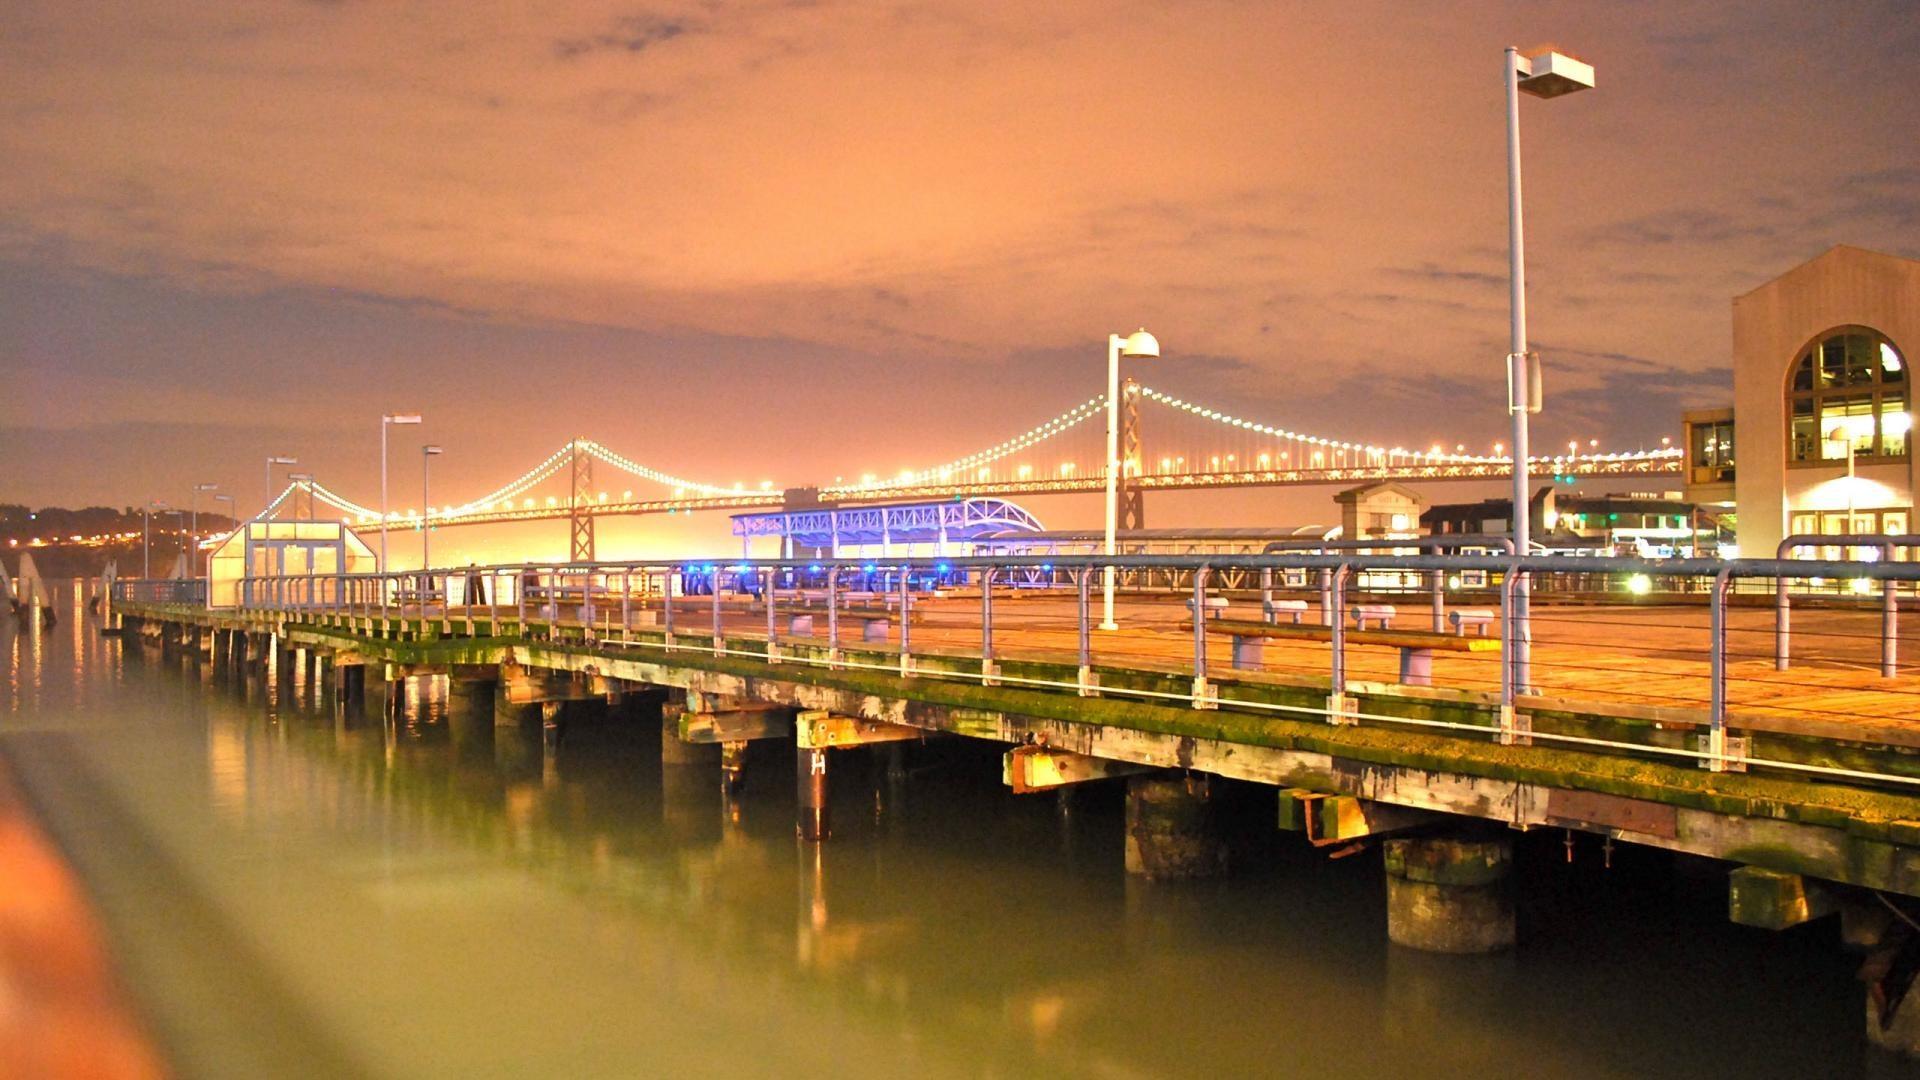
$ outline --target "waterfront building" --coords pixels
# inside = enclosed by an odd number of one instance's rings
[[[1684,413],[1688,500],[1710,507],[1734,507],[1740,554],[1770,557],[1785,534],[1912,533],[1916,459],[1911,450],[1911,350],[1920,338],[1920,262],[1842,244],[1737,298],[1732,302],[1732,408],[1699,409]]]

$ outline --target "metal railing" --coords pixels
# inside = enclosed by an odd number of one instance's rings
[[[877,576],[874,560],[761,560],[520,564],[411,572],[255,578],[242,582],[242,613],[290,623],[316,616],[356,620],[383,634],[405,619],[442,632],[522,640],[557,636],[657,651],[753,656],[770,664],[802,664],[1304,717],[1334,723],[1411,727],[1518,744],[1551,744],[1694,761],[1714,771],[1763,767],[1819,778],[1916,785],[1920,776],[1754,755],[1731,728],[1844,741],[1846,722],[1900,721],[1920,713],[1920,685],[1898,677],[1898,624],[1883,613],[1897,583],[1920,584],[1920,563],[1800,560],[1671,560],[1500,555],[1277,552],[1242,556],[1011,556],[888,560]],[[1772,651],[1742,647],[1756,635],[1778,635],[1773,608],[1730,606],[1736,585],[1834,577],[1879,582],[1880,594],[1819,612],[1825,623],[1800,630],[1821,671],[1785,679],[1776,674]],[[1133,592],[1123,598],[1121,633],[1100,632],[1089,581],[1109,565],[1183,573],[1192,583],[1187,596]],[[1700,724],[1699,745],[1537,729],[1528,717],[1541,711]],[[1639,575],[1691,590],[1635,606],[1552,604],[1562,584]],[[1426,581],[1421,610],[1402,613],[1366,591],[1364,581],[1381,575]],[[1391,711],[1407,701],[1442,701],[1484,710],[1485,723],[1452,710]],[[170,583],[116,582],[116,598],[139,603]],[[1836,688],[1866,704],[1819,704],[1820,694]],[[1471,575],[1486,583],[1469,593],[1452,584]],[[1258,589],[1221,586],[1225,570]],[[1864,613],[1877,619],[1870,634],[1853,625]],[[1519,602],[1530,583],[1535,604]]]

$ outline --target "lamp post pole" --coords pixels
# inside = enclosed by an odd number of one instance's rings
[[[420,414],[383,414],[381,429],[381,485],[380,524],[381,530],[380,569],[383,573],[388,568],[387,545],[388,517],[388,427],[394,424],[421,424]]]
[[[262,513],[263,517],[267,514],[274,501],[274,494],[272,488],[272,470],[275,465],[293,465],[298,464],[298,460],[290,456],[270,456],[265,459],[265,500]]]
[[[212,483],[197,483],[192,486],[192,493],[190,501],[191,513],[190,536],[190,549],[192,553],[192,577],[199,578],[200,572],[198,555],[199,551],[198,543],[200,538],[198,530],[197,501],[201,492],[214,492],[219,485]]]
[[[442,454],[442,447],[432,444],[422,445],[423,462],[422,483],[423,498],[422,503],[422,567],[423,573],[431,568],[430,555],[430,496],[429,477],[431,457]]]
[[[1122,466],[1119,457],[1120,392],[1119,367],[1121,357],[1157,357],[1160,353],[1158,341],[1143,328],[1125,337],[1110,333],[1108,344],[1106,457],[1105,493],[1104,552],[1109,557],[1116,555],[1119,471]],[[1115,614],[1116,568],[1110,563],[1105,567],[1103,593],[1103,617],[1099,629],[1106,631],[1118,630]]]
[[[1516,552],[1523,557],[1530,553],[1529,414],[1540,409],[1535,386],[1539,360],[1527,352],[1522,178],[1519,125],[1519,96],[1521,92],[1548,99],[1594,86],[1593,67],[1563,54],[1549,51],[1528,59],[1511,46],[1504,49],[1504,71],[1507,114],[1507,158],[1509,189],[1510,303],[1510,350],[1507,360],[1510,412],[1512,419],[1512,534]],[[1516,689],[1530,684],[1530,580],[1522,575],[1514,594],[1513,616],[1516,620],[1512,674]]]
[[[150,557],[151,537],[151,520],[153,511],[157,509],[165,509],[165,504],[156,500],[143,506],[143,548],[142,579],[151,579]]]

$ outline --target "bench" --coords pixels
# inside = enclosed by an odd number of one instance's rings
[[[888,638],[895,613],[883,608],[842,608],[840,612],[841,617],[860,621],[862,628],[862,641],[883,642]],[[816,624],[816,613],[796,612],[788,615],[788,634],[795,636],[813,636]]]
[[[1457,634],[1463,635],[1470,626],[1481,636],[1485,636],[1493,625],[1498,616],[1494,609],[1486,608],[1454,608],[1447,613],[1447,621]]]
[[[1268,600],[1263,606],[1265,615],[1270,623],[1277,623],[1282,615],[1288,616],[1288,621],[1295,626],[1303,623],[1308,609],[1307,601],[1301,600]]]
[[[1400,659],[1399,682],[1409,686],[1432,686],[1431,665],[1434,652],[1496,652],[1502,647],[1499,639],[1487,637],[1468,637],[1429,631],[1357,630],[1344,634],[1347,644],[1393,647],[1398,649]],[[1232,666],[1237,669],[1258,669],[1265,666],[1264,646],[1270,639],[1331,642],[1333,628],[1321,625],[1280,625],[1240,620],[1215,620],[1214,629],[1231,634],[1233,658]],[[1190,633],[1193,624],[1188,623],[1183,628]]]
[[[1392,619],[1396,616],[1396,609],[1393,605],[1379,604],[1355,604],[1350,609],[1350,616],[1358,630],[1366,631],[1368,622],[1374,623],[1375,630],[1389,630]]]
[[[1219,619],[1224,617],[1229,601],[1224,597],[1210,596],[1203,599],[1208,618]],[[1195,600],[1190,597],[1185,601],[1191,615],[1194,609]]]

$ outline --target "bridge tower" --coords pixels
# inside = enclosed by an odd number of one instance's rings
[[[595,558],[595,534],[594,519],[590,508],[592,481],[592,457],[582,451],[579,438],[570,443],[571,455],[569,509],[570,537],[570,560],[574,562],[592,562]]]
[[[1122,530],[1144,528],[1144,493],[1137,478],[1143,468],[1138,415],[1139,384],[1129,377],[1124,381],[1122,392],[1120,444],[1120,470],[1117,482],[1118,513],[1116,526]]]

